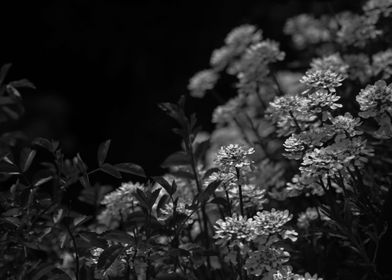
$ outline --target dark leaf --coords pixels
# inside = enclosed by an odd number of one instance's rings
[[[129,244],[133,241],[133,237],[127,234],[126,232],[118,230],[114,230],[106,232],[101,236],[106,240],[113,241],[122,243]]]
[[[26,172],[29,169],[36,154],[36,151],[29,148],[27,148],[22,150],[21,155],[20,167],[22,170],[22,172]]]
[[[185,152],[181,151],[179,151],[172,154],[164,160],[164,161],[161,165],[162,168],[166,168],[174,166],[190,165],[191,161],[190,162],[190,158]]]
[[[33,140],[32,144],[35,145],[39,146],[51,152],[54,152],[53,146],[51,142],[48,140],[44,138],[37,138]]]
[[[108,140],[100,144],[99,149],[98,147],[97,158],[99,166],[102,166],[104,163],[107,157],[107,155],[111,142],[111,140]]]
[[[8,84],[16,88],[29,88],[36,89],[35,85],[27,79],[20,79],[22,80],[13,81]]]
[[[2,85],[7,74],[12,64],[8,63],[9,64],[5,64],[1,67],[0,72],[0,86]]]
[[[114,177],[119,179],[122,178],[121,174],[116,168],[116,167],[110,164],[106,163],[104,163],[100,168],[102,171]]]
[[[167,183],[167,181],[164,177],[156,176],[157,177],[152,177],[153,180],[160,185],[166,190],[169,195],[171,195],[175,192],[172,191],[172,187],[168,181]]]
[[[139,176],[145,178],[146,176],[146,175],[142,167],[136,164],[132,163],[118,163],[120,164],[115,164],[114,167],[115,167],[117,171],[134,175]]]
[[[98,260],[97,267],[98,269],[102,269],[105,271],[110,267],[120,254],[124,251],[124,247],[121,245],[113,245],[104,250],[100,256]]]

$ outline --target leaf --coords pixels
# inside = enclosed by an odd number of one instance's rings
[[[211,203],[221,205],[225,207],[226,210],[229,206],[229,204],[225,198],[221,197],[217,197],[213,199],[209,202]]]
[[[73,225],[76,227],[84,223],[91,218],[88,216],[81,216],[74,218],[73,223]]]
[[[203,155],[205,155],[206,152],[210,145],[210,143],[209,139],[204,141],[203,141],[197,144],[195,151],[195,155],[196,159],[201,159]]]
[[[34,187],[36,187],[40,186],[53,179],[53,176],[49,176],[44,178],[39,179],[35,182],[33,184]]]
[[[159,176],[155,176],[151,178],[153,179],[153,180],[164,188],[169,195],[172,195],[174,193],[172,187],[168,181],[163,177]]]
[[[183,151],[180,151],[176,152],[167,157],[161,165],[162,168],[166,168],[174,166],[190,165],[191,163],[190,157],[184,152]]]
[[[133,237],[127,234],[126,232],[118,230],[113,230],[111,231],[110,231],[103,233],[102,237],[106,240],[111,241],[120,242],[126,244],[128,244],[132,242],[133,241]]]
[[[120,164],[115,164],[114,166],[118,172],[126,173],[138,176],[145,178],[146,176],[146,175],[142,167],[136,164],[132,163],[118,163]]]
[[[97,269],[102,269],[105,271],[110,267],[120,254],[124,251],[124,247],[121,245],[113,245],[104,250],[100,256],[98,260],[97,267]]]
[[[36,152],[36,151],[29,148],[22,150],[21,155],[21,159],[20,166],[22,170],[22,172],[26,172],[30,167],[34,158],[35,158]]]
[[[8,84],[15,88],[29,88],[36,89],[35,85],[30,81],[27,79],[21,79],[19,80],[13,81]]]
[[[221,181],[220,180],[216,180],[212,182],[211,182],[203,192],[199,195],[198,199],[200,202],[208,200],[208,199],[215,191],[219,186],[221,183]]]
[[[134,195],[141,205],[142,206],[147,209],[151,208],[150,207],[149,203],[148,202],[147,198],[144,193],[140,189],[136,189],[136,193],[135,191],[133,195]]]
[[[33,140],[32,144],[35,145],[39,146],[51,152],[54,152],[53,146],[51,142],[47,139],[43,138],[37,138]]]
[[[42,266],[34,275],[32,279],[33,280],[39,280],[44,278],[42,277],[46,277],[43,279],[56,280],[71,280],[71,277],[64,271],[58,268],[53,265],[44,265],[46,266]]]
[[[103,165],[107,157],[107,155],[111,142],[110,138],[109,140],[106,141],[100,144],[98,150],[97,155],[98,165],[101,166]]]
[[[1,67],[0,72],[0,86],[2,85],[7,74],[9,70],[12,65],[13,64],[8,63],[6,64],[5,64]]]
[[[106,163],[104,163],[100,168],[102,171],[116,178],[120,179],[122,178],[121,174],[116,168],[116,167],[110,164]]]

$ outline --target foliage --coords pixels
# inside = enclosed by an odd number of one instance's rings
[[[107,140],[98,147],[96,169],[89,169],[79,154],[70,159],[63,154],[58,142],[40,138],[28,143],[22,133],[8,132],[1,135],[0,157],[1,161],[0,272],[1,279],[241,279],[287,280],[348,279],[390,279],[390,273],[381,269],[379,251],[388,228],[384,212],[389,201],[391,184],[392,92],[391,76],[392,50],[388,49],[392,4],[391,0],[369,0],[360,14],[346,12],[318,18],[303,14],[288,20],[283,31],[292,38],[292,48],[303,54],[300,61],[287,61],[277,42],[264,38],[261,30],[250,24],[237,27],[228,34],[222,47],[212,52],[210,68],[195,74],[188,86],[191,97],[200,98],[211,93],[220,103],[211,117],[216,126],[208,137],[203,137],[194,114],[186,114],[184,96],[176,103],[161,103],[160,108],[178,124],[173,130],[182,140],[182,149],[168,157],[161,165],[168,172],[161,176],[147,176],[141,167],[133,163],[109,164],[107,158],[111,142]],[[19,118],[24,113],[19,87],[34,87],[28,80],[4,83],[9,64],[0,70],[0,121],[5,122]],[[78,199],[94,209],[95,216],[83,216],[72,208],[67,192],[75,186],[83,188]],[[93,176],[97,171],[121,180],[126,172],[139,181],[124,182],[117,188],[100,184]],[[233,95],[220,93],[217,83],[233,81]]]

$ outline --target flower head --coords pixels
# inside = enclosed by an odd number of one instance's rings
[[[376,117],[381,115],[386,112],[391,113],[392,111],[392,85],[387,85],[385,81],[381,80],[372,85],[368,85],[364,90],[363,88],[357,96],[356,100],[360,106],[360,111],[359,115],[364,118]]]
[[[202,98],[205,94],[207,90],[209,90],[213,89],[219,76],[218,75],[215,71],[211,70],[207,69],[209,70],[204,70],[197,73],[190,79],[189,83],[188,88],[190,91],[191,96],[199,98]]]
[[[252,166],[253,162],[250,158],[250,155],[254,154],[255,152],[254,148],[247,148],[241,145],[237,144],[231,144],[227,146],[222,146],[218,152],[215,162],[217,166],[225,170],[231,170],[234,168],[239,168]]]
[[[389,79],[392,75],[392,49],[388,49],[384,51],[377,53],[372,56],[372,63],[373,73],[375,76],[380,75],[382,79]]]
[[[332,92],[335,92],[335,88],[341,86],[342,82],[345,78],[345,76],[340,73],[331,71],[332,70],[320,70],[312,69],[307,71],[300,81],[300,82],[305,84],[309,86],[310,87],[320,89],[327,89]]]

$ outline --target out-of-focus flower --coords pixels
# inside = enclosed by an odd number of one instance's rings
[[[362,83],[366,83],[372,77],[373,73],[372,67],[370,64],[370,60],[368,56],[362,53],[358,54],[352,54],[346,55],[343,57],[345,62],[349,65],[348,71],[348,75],[349,79],[354,80],[358,80]]]
[[[376,76],[380,75],[382,79],[389,79],[392,75],[392,49],[387,49],[387,50],[377,53],[372,56],[372,67],[374,76]]]
[[[272,63],[283,60],[284,58],[284,53],[280,51],[278,43],[270,40],[266,40],[250,46],[245,53],[241,59],[233,66],[231,70],[231,74],[237,74],[239,81],[238,86],[240,93],[249,94],[257,92],[258,85],[264,82],[266,78],[270,71],[269,68],[269,64]]]
[[[263,204],[267,201],[266,197],[265,196],[265,189],[261,188],[261,187],[254,184],[244,184],[243,186],[242,184],[242,189],[243,203],[245,208],[249,208],[256,207],[256,209],[261,209]],[[239,196],[239,191],[238,187],[234,187],[229,189],[229,197],[233,203],[233,205],[237,207],[240,205]]]
[[[339,31],[337,33],[337,41],[342,44],[347,46],[364,47],[368,41],[374,39],[382,34],[382,31],[377,29],[375,25],[377,22],[377,18],[354,14],[349,12],[345,12],[338,15],[337,17],[340,27]]]
[[[236,118],[240,110],[245,103],[245,96],[244,96],[240,94],[236,97],[229,100],[226,104],[216,107],[213,113],[212,119],[212,123],[223,124],[230,122],[235,118]]]
[[[288,95],[294,95],[304,90],[305,89],[303,84],[299,82],[300,78],[304,75],[302,73],[296,72],[284,71],[280,71],[276,73],[276,77],[281,88],[283,92],[287,94]]]
[[[188,89],[190,92],[191,96],[198,98],[203,98],[206,92],[207,91],[213,89],[219,77],[219,76],[215,71],[208,69],[196,73],[190,80],[188,85]]]
[[[316,44],[324,42],[330,41],[332,36],[327,24],[326,24],[328,20],[325,18],[320,20],[315,18],[310,15],[306,14],[302,14],[295,17],[289,19],[286,23],[284,27],[284,33],[291,35],[294,44],[297,48],[301,49],[311,44]]]
[[[86,261],[86,265],[91,266],[96,265],[100,256],[104,250],[104,249],[97,247],[90,249],[90,256]]]
[[[312,69],[307,71],[303,77],[301,78],[300,82],[305,84],[309,86],[310,87],[320,89],[327,89],[331,92],[335,92],[335,88],[341,86],[343,81],[346,77],[340,73],[334,72],[330,70],[320,70]]]
[[[252,44],[254,44],[262,40],[262,31],[257,29],[255,26],[246,24],[235,28],[226,36],[225,41],[225,46],[213,51],[210,61],[210,65],[216,70],[220,71],[227,67],[232,63],[239,59],[248,47]]]
[[[328,71],[328,70],[332,72],[341,74],[342,76],[346,76],[348,69],[349,66],[345,63],[339,54],[336,53],[320,58],[313,59],[310,65],[312,70]]]
[[[308,207],[305,212],[303,212],[299,213],[297,220],[297,225],[299,228],[306,229],[310,227],[311,222],[317,220],[319,217],[319,211],[314,207]]]
[[[384,17],[388,17],[391,15],[392,11],[392,1],[390,0],[368,0],[363,7],[363,10],[367,16],[372,17],[379,19],[379,17],[383,16]]]

